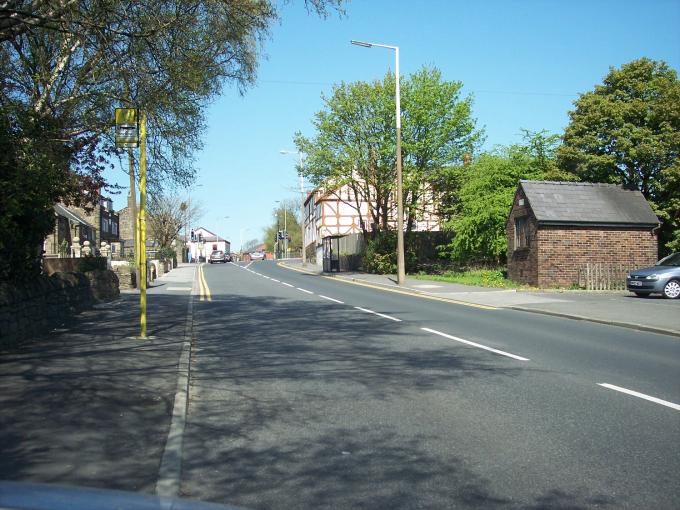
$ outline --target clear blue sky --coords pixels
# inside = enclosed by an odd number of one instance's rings
[[[311,118],[322,106],[321,93],[330,93],[333,83],[379,79],[394,66],[394,52],[385,49],[351,46],[349,40],[355,39],[400,46],[401,75],[408,75],[424,65],[437,66],[447,80],[462,80],[465,93],[474,94],[474,115],[487,134],[486,148],[519,142],[521,128],[561,133],[568,121],[567,113],[579,94],[590,90],[604,78],[610,66],[618,67],[642,56],[665,61],[676,70],[680,70],[680,0],[573,0],[569,2],[542,0],[490,0],[475,2],[456,0],[356,0],[346,5],[346,16],[333,15],[325,20],[306,13],[303,0],[295,0],[289,4],[280,3],[281,23],[273,27],[271,39],[264,44],[257,84],[241,97],[233,86],[227,84],[222,95],[209,108],[203,151],[197,155],[198,181],[191,198],[200,200],[206,213],[194,226],[203,226],[232,241],[232,250],[238,250],[242,230],[243,240],[262,239],[264,228],[271,223],[277,200],[299,199],[299,182],[294,168],[296,156],[281,156],[280,149],[295,150],[292,140],[296,130],[312,136]],[[109,177],[126,186],[126,176],[119,171]],[[116,208],[125,207],[125,193],[114,198]]]

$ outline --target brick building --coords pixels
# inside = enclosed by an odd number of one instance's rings
[[[532,181],[521,180],[518,186],[506,226],[508,246],[508,277],[515,281],[541,287],[567,287],[579,284],[579,274],[587,264],[602,263],[609,267],[620,266],[630,269],[653,265],[658,255],[657,229],[659,221],[640,191],[625,190],[621,185],[610,184]]]

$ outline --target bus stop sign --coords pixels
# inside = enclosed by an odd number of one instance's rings
[[[115,139],[116,147],[122,148],[139,147],[139,119],[138,110],[134,108],[116,108],[115,113]]]

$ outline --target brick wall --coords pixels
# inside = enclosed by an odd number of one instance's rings
[[[615,265],[623,265],[631,269],[653,265],[658,260],[658,245],[657,236],[648,229],[641,229],[602,227],[543,227],[539,229],[537,235],[538,254],[537,283],[539,287],[566,287],[578,284],[578,268],[588,263],[603,263]]]
[[[536,243],[537,224],[535,218],[530,209],[522,190],[518,189],[514,199],[513,206],[506,226],[507,242],[508,249],[507,256],[507,262],[508,276],[511,280],[530,285],[538,286],[538,249]],[[525,248],[516,249],[515,244],[515,219],[519,217],[527,217],[529,232],[529,246]]]
[[[507,258],[508,277],[517,282],[545,288],[554,287],[568,287],[579,284],[579,268],[588,263],[601,263],[626,266],[631,269],[653,265],[658,259],[658,237],[647,228],[626,228],[575,226],[538,226],[526,199],[520,187],[516,193],[506,227],[508,247]],[[515,249],[515,218],[527,216],[529,231],[529,244],[527,248]]]

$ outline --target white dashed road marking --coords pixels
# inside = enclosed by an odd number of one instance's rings
[[[400,322],[403,320],[387,315],[383,314],[367,309],[355,306],[354,308],[364,312],[376,315],[396,322]]]
[[[333,298],[322,295],[319,295],[319,297],[320,297],[327,300],[340,304],[344,304],[344,302],[338,300]]]
[[[676,410],[680,410],[680,405],[667,401],[654,397],[618,386],[613,385],[606,383],[597,383],[599,386],[620,392],[640,398],[662,405],[669,407]]]
[[[513,354],[500,350],[496,349],[473,342],[454,336],[428,328],[422,328],[420,329],[455,341],[456,341],[475,347],[489,351],[498,354],[512,358],[521,361],[530,361],[529,359]]]
[[[314,294],[314,293],[308,290],[297,287],[296,286],[297,290],[299,290],[305,293],[310,294]]]

